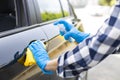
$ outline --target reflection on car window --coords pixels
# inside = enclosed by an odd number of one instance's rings
[[[71,15],[70,14],[69,8],[67,0],[61,0],[63,10],[64,14],[64,17]]]
[[[54,0],[54,2],[50,0],[37,0],[39,5],[41,15],[40,15],[42,19],[42,23],[43,22],[56,19],[63,17],[63,15],[61,8],[59,1],[60,0]],[[68,12],[67,8],[68,9],[66,5],[65,8],[64,10],[66,11],[64,11],[63,12],[65,12],[65,16],[68,16],[67,10]],[[66,1],[64,1],[65,3],[66,4]]]
[[[15,17],[15,10],[14,10],[15,8],[14,8],[15,6],[14,6],[14,0],[11,0],[11,1],[10,0],[4,0],[4,1],[3,0],[2,1],[0,1],[0,32],[7,31],[8,30],[14,29],[16,27],[16,17]],[[10,2],[9,2],[10,1]]]

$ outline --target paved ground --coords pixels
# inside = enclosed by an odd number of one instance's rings
[[[109,11],[110,11],[108,7],[102,7],[96,6],[94,7],[90,5],[86,7],[81,9],[75,9],[75,11],[78,17],[82,20],[85,31],[86,32],[93,34],[95,34],[97,31],[99,29],[106,18],[107,16],[108,18]],[[120,80],[120,54],[118,55],[112,55],[108,57],[102,62],[90,70],[89,71],[88,76],[88,80]],[[98,16],[95,16],[96,15]]]
[[[120,55],[112,55],[107,58],[102,62],[90,70],[89,71],[88,76],[88,80],[120,80]]]

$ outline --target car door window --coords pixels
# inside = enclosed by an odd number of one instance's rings
[[[38,2],[38,3],[40,10],[41,15],[40,15],[42,19],[42,23],[43,22],[56,19],[63,17],[62,10],[61,12],[61,7],[59,1],[60,0],[54,0],[54,2],[50,0],[37,0]]]
[[[8,30],[13,29],[16,27],[16,20],[15,13],[14,0],[0,0],[0,32],[1,32]]]

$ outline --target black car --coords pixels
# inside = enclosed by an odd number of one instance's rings
[[[76,16],[72,7],[69,1],[70,0],[0,0],[0,80],[38,80],[36,79],[45,80],[56,80],[59,78],[54,76],[57,74],[55,74],[50,76],[48,75],[43,76],[39,68],[35,65],[34,65],[30,67],[26,67],[19,63],[18,60],[23,54],[23,52],[26,47],[31,41],[36,40],[40,40],[44,42],[47,46],[47,49],[51,58],[55,58],[52,56],[56,56],[57,55],[55,52],[56,50],[63,51],[67,50],[68,49],[70,44],[64,40],[60,35],[59,37],[59,29],[52,24],[59,19],[63,19],[75,25],[78,23],[80,23],[80,19],[77,19],[77,16]],[[82,26],[80,25],[78,28],[79,28]],[[65,48],[63,49],[61,50],[61,48]],[[61,53],[63,52],[58,52]]]

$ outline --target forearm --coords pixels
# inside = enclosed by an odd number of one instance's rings
[[[58,58],[48,61],[46,65],[45,70],[49,70],[47,71],[52,70],[56,70],[58,65]]]

